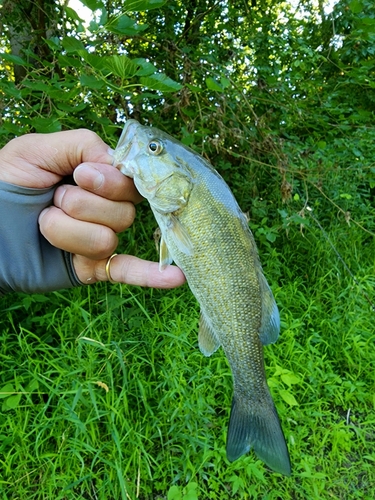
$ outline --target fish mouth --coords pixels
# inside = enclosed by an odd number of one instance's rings
[[[113,165],[126,175],[132,177],[134,174],[134,170],[130,166],[131,160],[139,153],[139,147],[135,138],[136,138],[137,130],[140,125],[136,120],[130,119],[126,121],[126,122],[119,140],[113,154]]]

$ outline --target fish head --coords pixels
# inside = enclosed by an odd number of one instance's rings
[[[193,184],[193,176],[186,164],[180,157],[186,149],[167,134],[153,127],[143,126],[135,120],[127,120],[121,136],[113,155],[114,159],[114,165],[126,176],[133,178],[136,187],[142,196],[146,198],[154,209],[162,213],[171,213],[180,210],[187,204]]]

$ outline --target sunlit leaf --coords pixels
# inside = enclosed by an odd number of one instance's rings
[[[138,69],[138,65],[126,56],[124,55],[117,55],[113,56],[105,57],[104,62],[105,66],[114,74],[122,78],[128,78],[135,75]]]
[[[205,79],[205,81],[207,88],[211,90],[221,92],[223,91],[223,87],[219,84],[213,78],[209,77]]]
[[[293,395],[289,391],[282,389],[278,391],[283,400],[290,406],[298,406],[298,403]]]
[[[9,409],[13,409],[15,408],[19,405],[22,395],[22,394],[16,394],[12,396],[11,396],[4,401],[3,407],[6,406],[8,410]]]
[[[139,76],[148,76],[153,74],[156,73],[157,69],[154,65],[143,58],[136,58],[138,59],[133,59],[133,62],[139,65],[139,69],[138,69],[136,74]]]
[[[107,30],[113,33],[123,35],[128,35],[130,36],[135,35],[147,29],[147,25],[145,24],[141,25],[126,15],[124,14],[119,16],[111,19],[105,26]]]
[[[9,397],[13,392],[14,394],[14,388],[12,384],[10,383],[8,383],[0,389],[0,399]]]
[[[159,91],[164,92],[174,92],[180,90],[182,87],[182,85],[168,77],[164,74],[158,73],[153,75],[145,77],[140,77],[140,82],[146,87],[150,89]]]
[[[162,7],[167,1],[168,0],[125,0],[123,3],[123,7],[125,10],[130,12],[145,11],[153,9]]]
[[[104,7],[104,3],[100,0],[80,0],[81,3],[88,8],[93,11],[94,11],[105,8]]]
[[[65,49],[67,53],[77,52],[83,50],[84,52],[85,48],[82,42],[77,38],[69,36],[62,38],[62,45],[64,49]]]

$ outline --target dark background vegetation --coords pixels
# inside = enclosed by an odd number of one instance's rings
[[[269,382],[285,431],[293,463],[293,476],[288,479],[269,472],[251,453],[233,464],[226,462],[224,444],[231,397],[231,375],[221,352],[205,360],[196,348],[198,307],[187,288],[167,292],[101,284],[94,287],[43,295],[16,294],[3,298],[0,310],[1,364],[0,399],[0,495],[5,499],[194,499],[251,498],[274,499],[375,498],[374,334],[375,234],[375,8],[372,0],[338,0],[333,7],[323,0],[302,0],[292,3],[275,0],[229,1],[81,0],[91,11],[85,20],[66,2],[47,0],[3,0],[0,5],[0,147],[15,136],[32,132],[44,133],[84,127],[95,131],[114,148],[126,118],[134,118],[167,131],[209,159],[229,183],[243,210],[248,213],[265,271],[281,310],[282,334],[276,345],[265,349]],[[152,234],[156,226],[146,205],[140,205],[135,225],[122,236],[120,250],[156,260]]]

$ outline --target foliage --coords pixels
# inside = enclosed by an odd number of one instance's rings
[[[225,177],[250,220],[265,271],[281,311],[282,334],[277,344],[265,350],[268,379],[284,428],[292,458],[293,476],[287,479],[270,472],[251,453],[232,464],[226,461],[224,445],[231,400],[231,375],[222,351],[207,359],[198,352],[196,336],[198,308],[187,287],[169,292],[103,285],[45,295],[3,297],[0,318],[2,372],[0,376],[0,492],[3,498],[58,499],[194,499],[253,498],[271,499],[374,498],[374,377],[373,372],[374,312],[367,300],[374,302],[375,154],[375,9],[372,0],[338,0],[330,13],[326,1],[301,0],[297,8],[291,3],[272,0],[233,1],[83,0],[90,12],[88,25],[69,3],[53,1],[4,0],[0,5],[0,145],[16,135],[86,127],[95,131],[113,148],[127,117],[164,129],[206,156]],[[120,251],[155,259],[152,238],[154,222],[146,206],[139,206],[136,224],[123,235]]]

